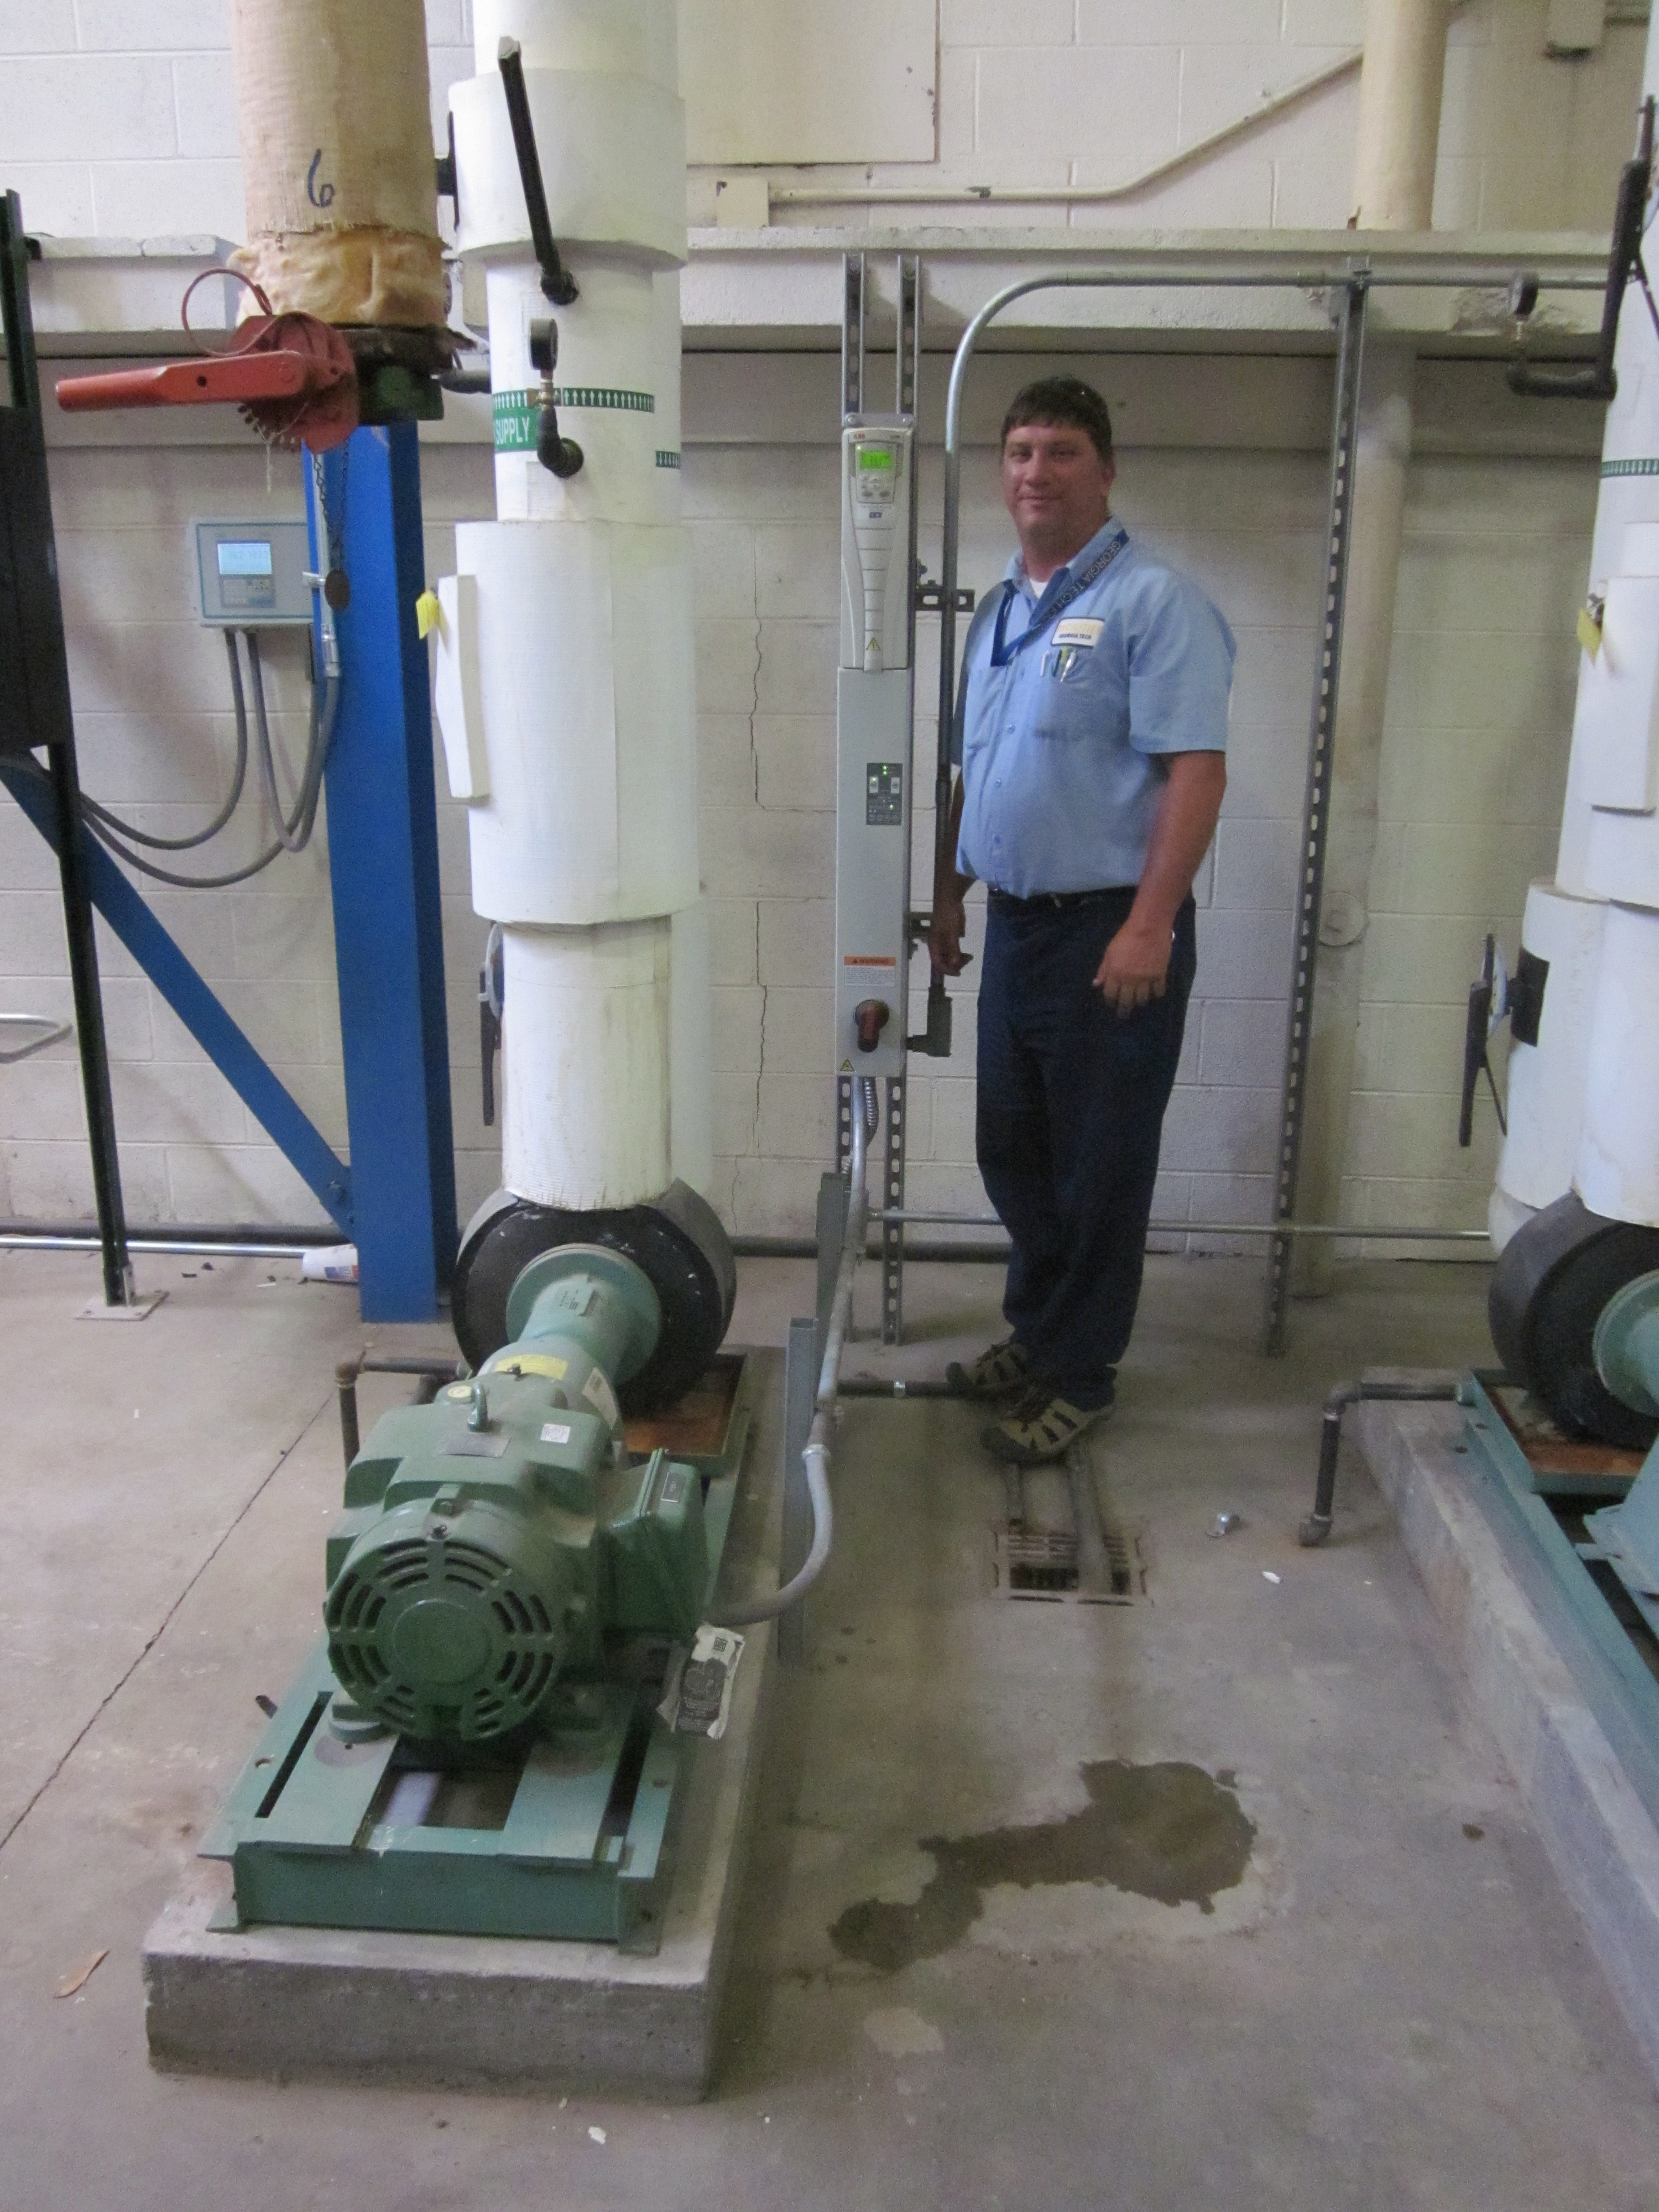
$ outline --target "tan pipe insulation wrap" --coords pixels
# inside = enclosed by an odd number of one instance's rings
[[[301,310],[336,325],[439,325],[447,319],[447,287],[438,232],[423,0],[232,0],[231,27],[249,242],[232,257],[234,264],[264,287],[277,311]]]

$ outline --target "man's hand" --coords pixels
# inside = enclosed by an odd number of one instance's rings
[[[1159,801],[1140,884],[1128,918],[1107,946],[1094,981],[1108,1004],[1124,1018],[1164,993],[1171,953],[1173,925],[1213,835],[1226,781],[1224,756],[1211,750],[1164,756],[1165,787]]]
[[[961,893],[950,885],[939,884],[935,886],[928,942],[933,966],[937,972],[948,975],[960,975],[971,956],[963,953],[961,942],[966,928],[964,904]]]
[[[1148,921],[1132,914],[1108,944],[1094,981],[1105,1000],[1122,1018],[1164,993],[1172,945],[1170,926]]]

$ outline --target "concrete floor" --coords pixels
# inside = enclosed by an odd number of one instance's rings
[[[1139,1543],[1147,1589],[1127,1607],[1012,1603],[992,1588],[990,1531],[1002,1497],[961,1406],[849,1402],[836,1451],[840,1545],[813,1610],[809,1662],[782,1679],[721,2080],[703,2108],[274,2087],[156,2076],[146,2063],[137,1951],[260,1725],[254,1693],[279,1692],[313,1635],[323,1535],[339,1492],[331,1364],[362,1339],[350,1293],[298,1284],[287,1264],[145,1261],[169,1303],[138,1327],[72,1322],[96,1275],[77,1257],[0,1258],[0,1323],[10,1378],[0,1483],[0,2212],[208,2212],[350,2205],[353,2212],[524,2212],[532,2207],[986,2212],[995,2207],[1366,2207],[1366,2212],[1612,2212],[1659,2203],[1659,2112],[1652,2087],[1490,1743],[1462,1718],[1433,1620],[1374,1491],[1347,1468],[1331,1547],[1300,1552],[1323,1389],[1361,1364],[1486,1359],[1483,1269],[1400,1266],[1352,1272],[1334,1298],[1293,1313],[1291,1357],[1270,1367],[1255,1356],[1259,1271],[1251,1262],[1155,1261],[1118,1413],[1096,1454],[1108,1506]],[[1154,1859],[1106,1854],[1114,1881],[1064,1880],[1088,1799],[1167,1764],[1213,1808],[1231,1803],[1188,1768],[1236,1780],[1235,1859],[1161,1903]],[[855,1345],[848,1370],[933,1372],[994,1327],[999,1277],[973,1267],[910,1271],[912,1342],[896,1356]],[[775,1343],[811,1296],[807,1267],[746,1263],[734,1340]],[[379,1330],[384,1346],[442,1346],[441,1330]],[[109,1954],[76,1995],[53,1990],[100,1949]],[[1221,1541],[1205,1533],[1222,1507],[1246,1522]]]

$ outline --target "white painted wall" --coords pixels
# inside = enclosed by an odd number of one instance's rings
[[[937,121],[931,158],[883,159],[916,135],[884,99],[867,106],[868,143],[841,166],[763,170],[779,191],[805,184],[850,186],[1113,184],[1139,173],[1359,46],[1364,0],[937,0]],[[205,232],[240,239],[243,213],[224,0],[15,0],[0,12],[0,156],[33,228],[57,234],[136,236]],[[1630,148],[1644,33],[1637,21],[1610,21],[1600,51],[1580,60],[1550,60],[1543,52],[1547,0],[1463,0],[1452,26],[1434,217],[1437,228],[1602,228],[1607,220],[1613,174]],[[1358,82],[1351,76],[1207,161],[1127,200],[1076,213],[1089,223],[1340,227],[1348,216]],[[790,50],[775,27],[793,14],[823,23],[824,0],[686,0],[688,29],[751,21],[755,82],[766,82],[765,58]],[[721,120],[712,86],[692,102],[691,137],[710,156],[690,179],[691,220],[715,221],[717,163],[750,161],[757,143],[750,124]],[[847,146],[848,88],[836,70],[800,65],[791,78],[801,160]],[[427,0],[435,137],[441,139],[447,85],[473,71],[470,0]],[[1030,209],[939,209],[944,221],[1033,220]],[[916,68],[915,0],[904,0],[904,66]],[[824,210],[778,206],[777,220],[822,222]],[[836,11],[852,40],[864,17],[861,3]],[[1632,17],[1631,0],[1613,0],[1611,16]],[[695,96],[706,72],[688,72]]]
[[[1463,997],[1487,926],[1516,940],[1525,884],[1553,851],[1571,710],[1572,618],[1586,575],[1600,413],[1510,402],[1495,368],[1425,363],[1393,670],[1382,844],[1386,882],[1372,917],[1346,1212],[1354,1220],[1480,1223],[1494,1156],[1489,1107],[1472,1154],[1454,1147]],[[836,531],[836,364],[824,354],[688,357],[684,490],[696,548],[703,856],[714,928],[717,1196],[738,1230],[805,1233],[830,1141],[829,982]],[[1310,361],[1111,355],[1091,363],[1120,426],[1121,512],[1211,590],[1240,635],[1231,791],[1201,896],[1200,975],[1166,1147],[1159,1215],[1202,1224],[1264,1211],[1276,1106],[1325,489],[1328,371]],[[297,471],[220,416],[60,422],[52,465],[85,782],[90,792],[168,831],[207,818],[229,766],[231,727],[222,647],[193,617],[185,526],[193,516],[300,512]],[[941,173],[965,179],[1102,174],[1184,141],[1358,36],[1358,0],[941,0]],[[0,181],[20,188],[32,228],[122,234],[240,229],[240,190],[219,0],[42,0],[0,13]],[[1594,60],[1545,62],[1541,0],[1470,0],[1453,33],[1438,220],[1603,224],[1639,69],[1639,28],[1614,24]],[[129,1207],[134,1221],[316,1218],[309,1195],[118,948],[104,939],[106,991]],[[228,894],[157,893],[156,908],[330,1139],[345,1139],[332,951],[321,848]],[[1341,223],[1351,149],[1350,94],[1335,92],[1122,215],[1138,224]],[[89,1213],[92,1199],[72,1048],[0,1069],[0,1212],[40,1219]],[[66,1013],[68,988],[53,864],[14,807],[0,806],[0,1005]],[[484,929],[471,909],[461,810],[443,801],[441,824],[459,1176],[463,1211],[495,1182],[495,1146],[479,1120],[474,990]],[[918,1063],[910,1126],[914,1202],[981,1205],[972,1156],[973,970],[968,971],[951,1064]],[[492,512],[488,434],[458,410],[422,447],[430,575],[451,567],[453,523]],[[1007,551],[990,445],[1002,398],[1029,364],[1005,356],[976,368],[963,539],[963,580],[991,584]],[[435,89],[471,64],[463,0],[430,0]],[[918,756],[926,791],[933,673],[924,621]],[[277,652],[276,692],[292,732],[303,702],[298,663]],[[929,361],[923,421],[938,434],[943,362]],[[937,456],[924,461],[924,514],[937,514]],[[1098,99],[1020,96],[1079,82]],[[1113,106],[1137,85],[1133,131]]]

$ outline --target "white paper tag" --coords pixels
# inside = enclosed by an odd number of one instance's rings
[[[572,1432],[570,1425],[567,1424],[549,1423],[543,1425],[540,1431],[540,1440],[545,1443],[554,1445],[564,1445],[569,1443]]]
[[[615,1394],[602,1370],[595,1367],[591,1370],[581,1393],[593,1406],[601,1417],[611,1427],[615,1428],[619,1425],[619,1411]]]
[[[677,1654],[658,1712],[673,1733],[701,1735],[717,1741],[725,1734],[729,1718],[736,1670],[744,1646],[744,1636],[706,1623],[698,1629],[691,1651]]]
[[[1105,626],[1103,618],[1073,617],[1061,620],[1056,626],[1053,636],[1054,646],[1092,649],[1097,643]]]

